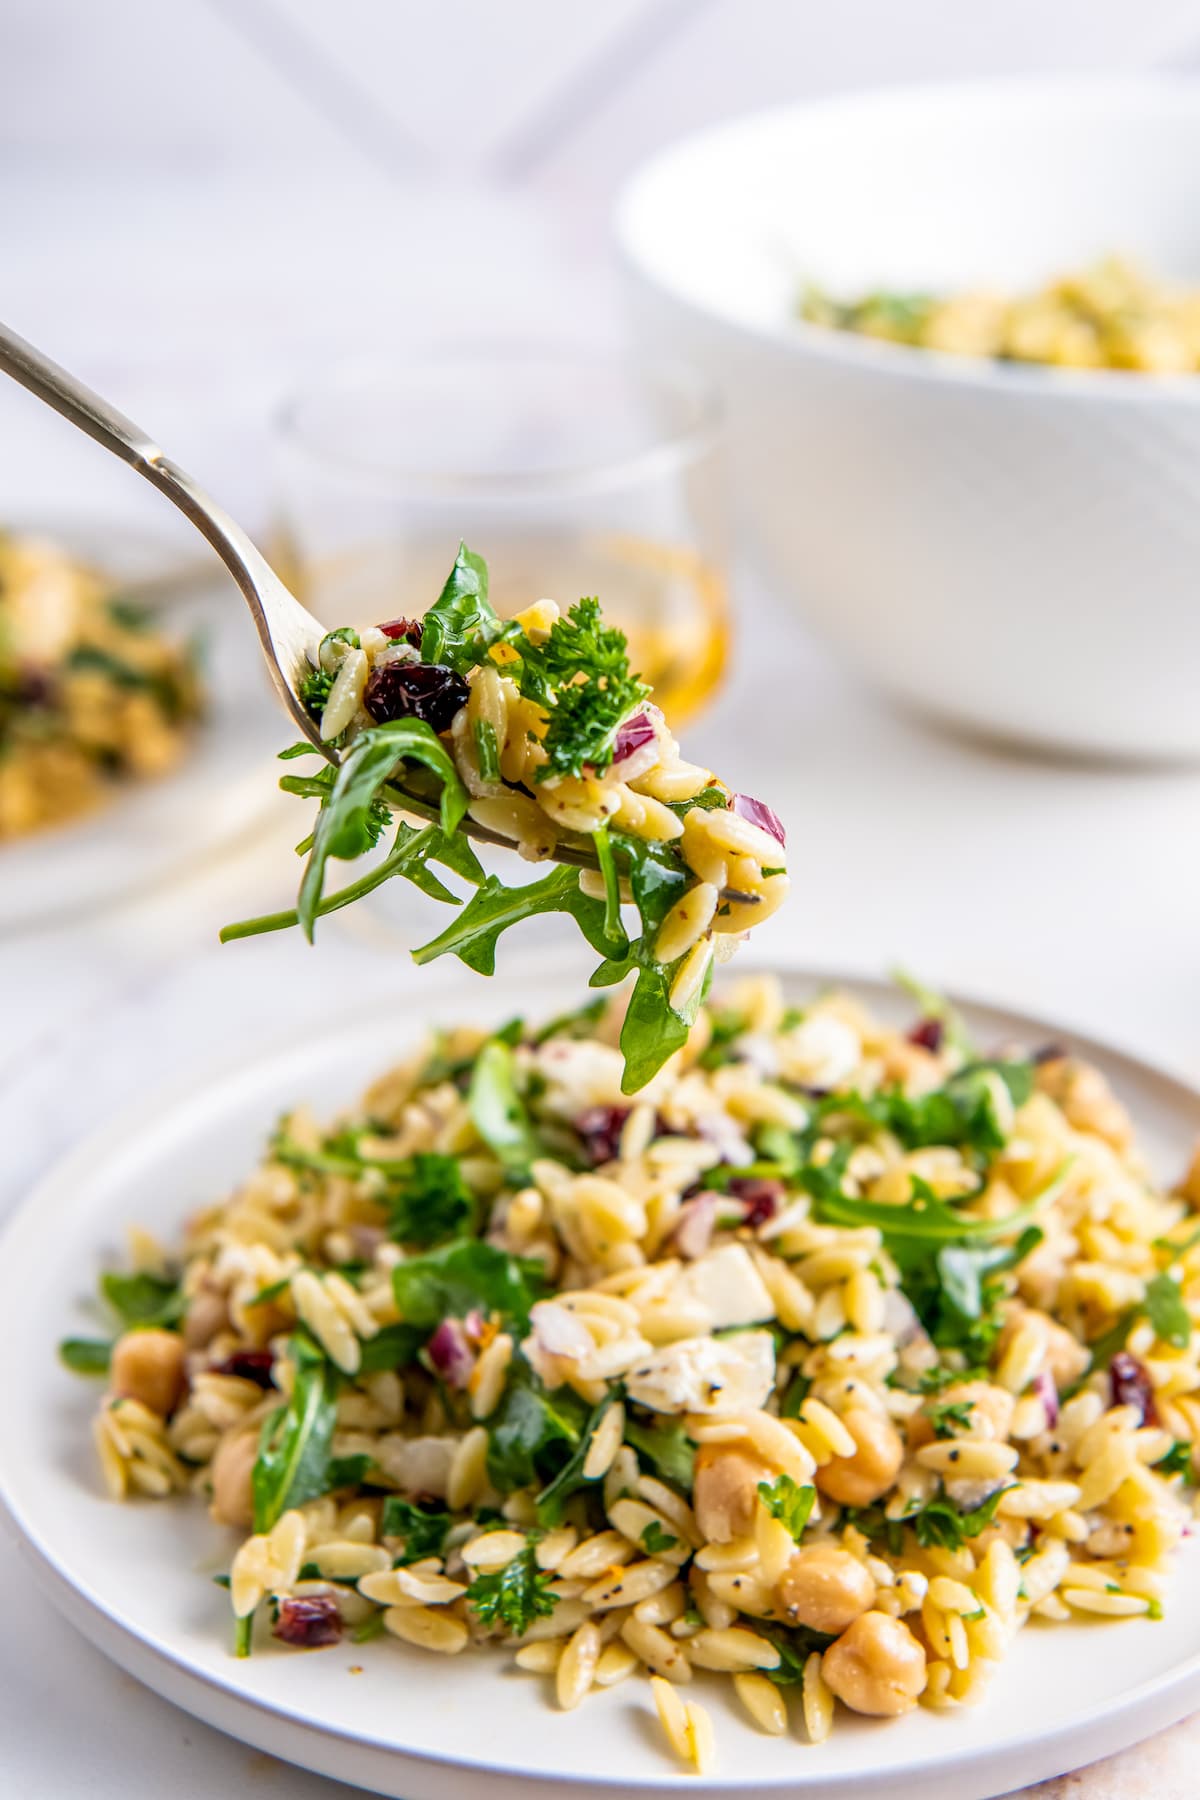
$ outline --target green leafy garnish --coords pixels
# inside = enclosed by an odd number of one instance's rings
[[[553,1577],[537,1567],[535,1545],[527,1542],[526,1546],[499,1572],[477,1576],[467,1590],[467,1601],[484,1625],[501,1627],[513,1636],[522,1636],[538,1618],[550,1616],[557,1602],[557,1597],[547,1591]]]
[[[159,1327],[173,1328],[182,1316],[184,1302],[181,1287],[174,1278],[141,1271],[130,1274],[109,1271],[102,1275],[99,1283],[101,1295],[118,1319],[122,1329]]]
[[[769,1515],[782,1523],[795,1541],[799,1542],[816,1500],[816,1489],[810,1485],[802,1486],[785,1473],[771,1482],[762,1481],[758,1485],[758,1496]]]
[[[969,1432],[973,1427],[974,1403],[967,1401],[955,1402],[936,1402],[926,1406],[925,1411],[937,1439],[951,1438],[962,1432]]]
[[[310,941],[323,891],[326,866],[332,856],[346,861],[365,854],[377,840],[378,832],[373,832],[372,809],[401,760],[419,761],[429,768],[441,783],[440,823],[443,834],[453,834],[466,811],[468,796],[448,751],[427,722],[402,718],[362,731],[342,758],[333,784],[319,814],[310,855],[301,884],[297,908],[301,925]]]
[[[568,1387],[549,1392],[521,1355],[513,1360],[509,1381],[497,1411],[488,1422],[489,1442],[487,1461],[489,1480],[503,1494],[524,1486],[547,1484],[538,1498],[551,1517],[565,1496],[564,1488],[555,1489],[555,1476],[565,1474],[582,1440],[587,1420],[587,1406]]]
[[[528,1181],[530,1168],[540,1152],[537,1137],[517,1088],[513,1050],[499,1038],[493,1038],[482,1047],[476,1059],[468,1093],[468,1105],[472,1122],[479,1135],[500,1161],[506,1181],[513,1185],[522,1185]]]
[[[526,919],[552,912],[564,912],[573,916],[588,942],[603,955],[607,950],[604,903],[580,892],[580,870],[561,865],[542,878],[520,887],[510,888],[494,876],[488,876],[441,934],[413,952],[413,960],[421,966],[447,953],[456,955],[468,968],[485,975],[494,975],[497,942],[502,933]]]
[[[657,1520],[653,1520],[642,1532],[640,1540],[642,1546],[649,1556],[661,1555],[677,1547],[680,1539],[667,1533]]]
[[[638,1454],[639,1460],[649,1465],[652,1471],[664,1480],[689,1493],[693,1485],[696,1445],[688,1436],[681,1422],[645,1425],[632,1416],[626,1422],[625,1439]]]
[[[420,652],[422,663],[446,665],[462,675],[481,662],[490,644],[498,639],[503,627],[488,599],[488,569],[483,558],[469,551],[464,542],[460,544],[455,562],[438,599],[425,615]]]
[[[1181,1349],[1187,1348],[1191,1334],[1191,1321],[1178,1284],[1173,1278],[1163,1272],[1154,1276],[1146,1286],[1144,1305],[1146,1315],[1157,1337],[1163,1342]]]
[[[1188,1440],[1175,1440],[1166,1454],[1153,1465],[1157,1472],[1164,1476],[1181,1475],[1190,1480],[1191,1476],[1193,1448]]]
[[[409,1172],[401,1175],[388,1193],[389,1236],[398,1242],[430,1245],[461,1235],[471,1227],[475,1217],[475,1202],[464,1181],[456,1158],[434,1152],[418,1152],[410,1160]]]
[[[447,1317],[463,1317],[473,1309],[498,1314],[504,1323],[522,1332],[527,1328],[531,1305],[547,1291],[546,1275],[540,1262],[510,1254],[475,1238],[463,1238],[418,1257],[407,1258],[392,1271],[393,1293],[404,1325],[429,1334]]]
[[[339,1378],[337,1370],[305,1335],[296,1333],[290,1340],[290,1355],[296,1367],[290,1400],[264,1419],[252,1476],[254,1531],[269,1532],[284,1512],[328,1492],[330,1450],[336,1419]]]
[[[522,694],[545,708],[549,722],[543,741],[548,761],[538,772],[539,781],[555,775],[582,776],[588,766],[605,769],[611,761],[618,728],[650,693],[650,687],[630,672],[626,638],[619,629],[604,625],[597,598],[584,598],[571,607],[566,616],[555,621],[544,644],[535,647],[525,638],[518,645],[521,661],[517,681]]]
[[[398,1537],[404,1540],[403,1552],[398,1559],[399,1565],[405,1565],[432,1556],[442,1556],[447,1536],[453,1521],[450,1512],[434,1507],[424,1507],[397,1496],[391,1495],[385,1500],[381,1517],[380,1532],[382,1537]]]
[[[593,1436],[607,1410],[618,1398],[617,1390],[611,1388],[588,1418],[580,1432],[578,1441],[562,1468],[537,1496],[536,1509],[539,1526],[552,1527],[560,1523],[566,1502],[572,1495],[596,1484],[602,1477],[589,1478],[584,1475],[583,1468]],[[551,1440],[547,1435],[538,1449]]]
[[[498,782],[501,778],[499,751],[495,730],[490,721],[480,719],[475,722],[473,735],[480,774],[485,781]]]
[[[108,1340],[69,1338],[61,1341],[58,1348],[60,1358],[66,1367],[79,1375],[106,1375],[110,1365],[112,1345]]]

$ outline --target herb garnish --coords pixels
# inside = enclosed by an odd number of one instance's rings
[[[522,1636],[538,1618],[550,1616],[557,1602],[557,1597],[547,1591],[553,1577],[537,1568],[535,1544],[527,1542],[526,1546],[499,1572],[477,1576],[467,1590],[467,1600],[483,1624],[502,1627],[513,1636]]]

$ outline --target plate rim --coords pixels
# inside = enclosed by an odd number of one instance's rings
[[[401,1777],[418,1768],[430,1777],[424,1792],[450,1797],[463,1779],[485,1779],[497,1800],[514,1800],[533,1785],[548,1793],[622,1792],[632,1800],[655,1800],[681,1778],[668,1764],[632,1779],[598,1770],[567,1774],[481,1760],[465,1762],[444,1752],[408,1747],[357,1728],[313,1722],[294,1703],[237,1689],[236,1684],[202,1668],[119,1613],[62,1567],[54,1550],[13,1496],[0,1459],[0,1513],[43,1594],[88,1640],[143,1684],[205,1722],[273,1754],[350,1784]],[[306,1031],[298,1044],[294,1027],[265,1037],[233,1061],[207,1057],[196,1072],[156,1088],[122,1111],[45,1169],[0,1231],[0,1256],[11,1264],[23,1235],[33,1229],[64,1188],[148,1135],[151,1127],[180,1129],[191,1108],[212,1109],[235,1097],[250,1075],[281,1077],[312,1055],[312,1034]],[[1011,1774],[1027,1785],[1080,1766],[1068,1745],[1086,1732],[1089,1763],[1127,1748],[1188,1715],[1200,1697],[1200,1643],[1178,1664],[1127,1689],[1100,1714],[1051,1726],[1006,1747],[1013,1765],[1004,1787],[971,1788],[977,1795],[1012,1793]],[[691,1776],[688,1790],[704,1796],[731,1796],[737,1790],[773,1796],[815,1785],[835,1796],[852,1796],[869,1779],[873,1795],[901,1797],[919,1782],[928,1800],[964,1800],[963,1779],[982,1774],[999,1754],[995,1746],[980,1745],[947,1755],[939,1751],[908,1762],[898,1771],[825,1770],[812,1785],[801,1768],[782,1776]],[[954,988],[945,997],[969,1013],[990,1014],[1052,1042],[1067,1036],[1072,1050],[1095,1056],[1160,1089],[1169,1107],[1192,1109],[1200,1125],[1200,1082],[1084,1030]],[[838,986],[876,1002],[898,987],[880,970],[746,961],[737,975],[775,974],[787,986],[816,991]],[[331,1058],[384,1027],[395,1005],[349,1009],[319,1032]],[[491,984],[490,994],[527,991],[531,973],[539,992],[562,974],[578,979],[578,963],[556,955],[535,966],[516,964]],[[474,978],[458,968],[421,976],[421,991],[438,1013],[457,996],[479,991]],[[338,1765],[339,1755],[387,1765],[357,1774]],[[1133,1712],[1141,1715],[1131,1733],[1126,1723]]]

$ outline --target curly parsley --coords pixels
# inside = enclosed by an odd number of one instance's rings
[[[557,1602],[557,1597],[547,1591],[553,1577],[537,1567],[535,1545],[528,1541],[525,1547],[499,1572],[478,1575],[467,1590],[467,1600],[482,1623],[489,1626],[500,1626],[513,1636],[522,1636],[537,1618],[550,1616]]]

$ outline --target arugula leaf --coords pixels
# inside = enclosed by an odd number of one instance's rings
[[[809,1485],[802,1486],[785,1473],[771,1482],[763,1481],[758,1484],[758,1496],[770,1516],[782,1523],[795,1541],[799,1543],[816,1500],[816,1489]]]
[[[424,617],[420,654],[422,662],[449,666],[462,676],[480,663],[488,646],[500,636],[502,625],[488,599],[488,568],[483,558],[469,551],[465,543],[460,543],[456,559],[439,597]]]
[[[456,1157],[430,1152],[417,1152],[410,1160],[410,1170],[388,1194],[389,1236],[397,1242],[431,1245],[445,1239],[461,1235],[475,1221],[475,1201],[464,1181]]]
[[[1193,1445],[1187,1440],[1175,1440],[1165,1455],[1152,1465],[1157,1472],[1166,1477],[1178,1474],[1184,1476],[1190,1483],[1192,1474]]]
[[[688,1436],[682,1422],[647,1425],[631,1417],[626,1421],[625,1439],[635,1450],[643,1463],[647,1463],[659,1477],[690,1494],[693,1485],[696,1445]]]
[[[619,876],[607,826],[601,825],[591,835],[605,886],[605,934],[618,955],[622,953],[626,940],[621,921],[621,905]]]
[[[106,1375],[110,1365],[112,1344],[104,1340],[69,1338],[59,1342],[58,1351],[60,1358],[66,1367],[79,1375]]]
[[[1187,1348],[1191,1335],[1191,1321],[1177,1282],[1164,1272],[1153,1277],[1146,1287],[1144,1304],[1147,1317],[1159,1339],[1177,1348]]]
[[[396,1302],[403,1324],[429,1334],[447,1317],[462,1317],[475,1308],[499,1314],[506,1324],[524,1332],[533,1303],[546,1292],[547,1284],[543,1265],[531,1259],[517,1257],[475,1238],[463,1238],[397,1265],[391,1274]]]
[[[341,760],[327,801],[322,806],[313,836],[312,848],[300,887],[297,910],[305,935],[311,940],[324,885],[326,865],[331,856],[347,861],[366,853],[373,845],[371,810],[401,760],[423,762],[441,781],[440,826],[447,837],[453,834],[466,811],[468,797],[451,756],[430,725],[419,719],[398,719],[362,731]]]
[[[635,1094],[648,1084],[669,1057],[686,1044],[692,1020],[676,1012],[670,1005],[668,979],[660,966],[639,967],[634,988],[625,1014],[619,1042],[624,1061],[621,1088],[624,1094]],[[694,1004],[697,1011],[702,997],[698,995]]]
[[[501,773],[498,744],[495,729],[487,719],[477,719],[474,724],[473,733],[480,774],[485,781],[498,782],[501,778]]]
[[[553,1577],[537,1567],[535,1545],[528,1543],[504,1568],[495,1573],[477,1576],[467,1590],[467,1601],[483,1624],[501,1627],[513,1636],[522,1636],[538,1618],[550,1616],[557,1602],[557,1596],[547,1592]]]
[[[472,1122],[480,1136],[500,1161],[506,1181],[515,1186],[527,1183],[532,1164],[540,1152],[538,1139],[516,1086],[514,1060],[511,1047],[494,1037],[482,1047],[475,1061],[468,1096],[468,1106]]]
[[[417,829],[400,820],[393,846],[385,858],[365,875],[321,900],[314,913],[318,918],[338,910],[365,896],[393,877],[404,876],[432,897],[458,904],[458,899],[433,876],[427,865],[434,860],[475,883],[481,883],[485,875],[465,837],[449,837],[434,825]],[[296,926],[301,920],[297,910],[291,909],[230,924],[219,933],[221,943]]]
[[[517,680],[521,693],[546,709],[549,719],[543,742],[548,761],[538,772],[538,781],[557,775],[582,776],[588,767],[605,769],[611,761],[617,730],[652,690],[629,670],[627,639],[618,628],[604,625],[597,598],[583,598],[553,625],[544,644],[536,647],[523,637],[517,645],[521,659]]]
[[[818,1104],[820,1116],[847,1115],[893,1133],[908,1150],[945,1144],[964,1148],[986,1156],[1003,1149],[1009,1136],[999,1109],[995,1083],[1001,1084],[1013,1106],[1023,1105],[1033,1090],[1033,1067],[1025,1061],[971,1063],[957,1072],[940,1088],[919,1096],[910,1096],[898,1088],[885,1088],[870,1097],[855,1093],[833,1095]]]
[[[128,1274],[110,1271],[102,1275],[99,1285],[102,1297],[116,1315],[123,1329],[142,1328],[173,1328],[182,1316],[184,1302],[181,1287],[175,1279],[144,1271]]]
[[[326,1472],[327,1492],[346,1487],[358,1487],[365,1481],[372,1466],[372,1458],[363,1452],[348,1456],[330,1459]]]
[[[879,1202],[848,1196],[839,1191],[820,1195],[815,1209],[822,1222],[850,1226],[875,1225],[883,1232],[889,1246],[915,1243],[929,1245],[992,1241],[1015,1230],[1051,1200],[1062,1181],[1062,1170],[1052,1183],[1037,1195],[998,1219],[975,1219],[960,1214],[919,1177],[912,1176],[912,1198],[907,1202]]]
[[[383,1327],[374,1337],[361,1341],[359,1374],[404,1368],[414,1363],[429,1334],[425,1331],[406,1324],[394,1324]]]
[[[604,934],[604,904],[581,893],[579,885],[580,870],[561,865],[537,881],[513,889],[490,874],[443,933],[412,952],[414,961],[421,966],[447,953],[457,955],[471,970],[486,975],[494,975],[497,940],[502,933],[521,921],[545,913],[561,911],[574,917],[589,944],[603,954],[608,944]]]
[[[296,1333],[290,1340],[290,1354],[296,1366],[290,1400],[264,1419],[252,1476],[254,1531],[258,1533],[269,1532],[284,1512],[328,1492],[330,1449],[335,1426],[339,1380],[338,1372],[307,1337]]]
[[[516,1357],[511,1367],[510,1379],[499,1407],[489,1422],[488,1474],[493,1486],[502,1493],[548,1481],[552,1487],[562,1447],[567,1445],[566,1463],[580,1444],[586,1422],[586,1406],[570,1389],[560,1388],[551,1394],[522,1357]]]
[[[446,1538],[453,1522],[452,1515],[442,1508],[421,1506],[399,1496],[391,1495],[384,1501],[379,1534],[384,1537],[401,1537],[404,1541],[403,1552],[397,1560],[400,1566],[443,1554]]]
[[[552,1527],[560,1523],[566,1501],[574,1494],[596,1484],[602,1477],[584,1477],[583,1468],[593,1436],[605,1413],[618,1397],[617,1389],[610,1389],[588,1418],[581,1431],[578,1443],[561,1469],[537,1496],[535,1504],[539,1526]]]

